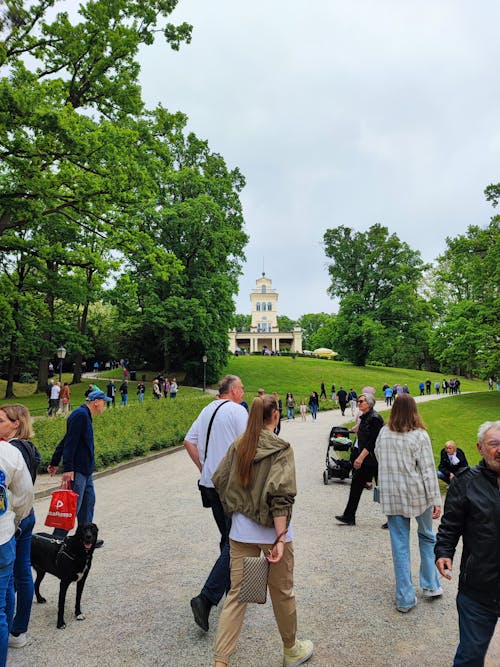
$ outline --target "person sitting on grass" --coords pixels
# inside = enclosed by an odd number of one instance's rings
[[[459,449],[454,441],[450,440],[445,443],[445,447],[441,450],[440,459],[437,473],[437,477],[449,485],[454,476],[460,469],[468,467],[468,463],[464,453],[460,448]]]

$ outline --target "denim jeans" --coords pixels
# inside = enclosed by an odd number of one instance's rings
[[[212,512],[220,533],[221,533],[220,545],[220,555],[216,561],[203,587],[201,592],[213,605],[217,605],[225,593],[229,591],[230,587],[230,558],[229,535],[231,524],[231,519],[224,514],[223,508],[218,495],[215,489],[207,487],[210,498]]]
[[[122,394],[121,397],[121,405],[127,405],[128,401],[128,393],[126,394]]]
[[[456,601],[459,618],[460,642],[453,662],[453,666],[470,667],[482,667],[492,637],[498,620],[498,614],[472,599],[463,593],[459,592]]]
[[[93,519],[95,503],[95,495],[93,479],[93,475],[84,475],[81,473],[75,472],[72,486],[72,490],[78,494],[77,507],[77,517],[78,525],[84,525],[88,523],[92,523]],[[65,537],[69,531],[59,528],[53,530],[53,535],[57,537]]]
[[[399,515],[388,515],[387,520],[391,541],[392,554],[396,583],[396,605],[403,608],[415,606],[415,589],[412,582],[410,548],[410,518]],[[422,589],[434,590],[440,587],[438,572],[435,566],[434,553],[435,536],[432,526],[432,506],[419,516],[415,517],[418,525],[418,533],[420,556],[420,571],[419,582]]]
[[[295,418],[294,413],[294,408],[292,407],[288,407],[287,410],[287,418],[288,420],[293,419]]]
[[[13,572],[16,550],[16,544],[14,536],[4,544],[0,545],[0,667],[5,667],[7,659],[9,630],[12,620],[12,604],[8,605],[8,600],[12,601],[14,598],[13,586],[14,588]]]
[[[27,632],[31,613],[34,591],[33,577],[31,568],[30,555],[31,539],[33,528],[35,524],[35,515],[33,511],[18,524],[22,532],[16,540],[16,554],[14,566],[14,581],[15,597],[14,590],[8,592],[7,602],[8,608],[8,615],[12,616],[15,608],[16,612],[11,627],[11,631],[18,634]],[[9,595],[12,591],[12,597]]]

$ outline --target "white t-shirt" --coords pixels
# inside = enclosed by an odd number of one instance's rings
[[[211,478],[228,449],[235,439],[245,431],[247,423],[248,414],[244,407],[239,404],[227,399],[217,399],[203,409],[185,436],[185,440],[193,444],[197,445],[202,469],[200,484],[204,486],[214,488]],[[208,427],[213,413],[221,403],[225,403],[218,411],[213,421],[210,435],[207,460],[205,460],[205,450]]]
[[[229,538],[235,541],[256,544],[272,544],[276,539],[277,535],[274,527],[262,526],[243,514],[236,512],[232,516],[232,523]],[[286,542],[293,541],[293,530],[291,522],[286,533]]]
[[[28,515],[33,505],[34,499],[33,485],[30,474],[20,451],[8,442],[0,440],[0,468],[5,476],[5,484],[8,489],[7,493],[8,501],[8,510],[0,516],[0,544],[4,544],[11,539],[19,522]]]
[[[50,398],[53,400],[58,399],[60,394],[61,388],[60,386],[55,384],[56,385],[53,385],[51,389],[51,393]]]

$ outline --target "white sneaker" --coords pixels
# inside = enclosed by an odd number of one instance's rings
[[[30,641],[28,638],[26,633],[22,633],[16,636],[9,634],[8,645],[10,648],[20,648],[26,646]]]
[[[309,640],[296,640],[295,645],[290,648],[284,648],[284,659],[283,663],[284,667],[297,667],[309,660],[313,653],[313,643]]]
[[[423,589],[423,597],[426,598],[432,598],[441,596],[443,594],[443,590],[440,586],[439,588],[431,590],[432,589]]]

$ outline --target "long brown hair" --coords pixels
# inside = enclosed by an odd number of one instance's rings
[[[261,431],[263,427],[272,421],[273,412],[279,408],[276,399],[267,393],[265,395],[254,398],[251,405],[246,429],[238,441],[236,453],[238,478],[243,488],[247,488],[251,486],[253,482],[254,474],[253,464]]]
[[[0,408],[11,422],[18,420],[19,424],[14,434],[14,438],[27,439],[32,438],[34,434],[29,410],[24,406],[20,404],[7,404],[0,406]]]
[[[394,432],[408,432],[413,430],[426,428],[417,409],[417,405],[414,398],[411,395],[403,393],[397,397],[392,407],[390,416],[388,422],[388,428]]]

